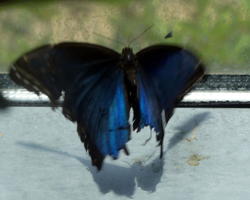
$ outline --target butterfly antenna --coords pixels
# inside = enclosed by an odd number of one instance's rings
[[[145,33],[153,27],[153,24],[148,27],[141,33],[128,42],[128,46],[130,46],[131,43],[139,38]]]
[[[125,46],[126,46],[125,43],[122,42],[118,40],[110,38],[101,34],[94,32],[93,31],[94,34],[100,37],[106,38],[107,39],[111,41],[114,41]]]

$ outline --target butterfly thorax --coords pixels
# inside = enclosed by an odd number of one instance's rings
[[[128,79],[132,84],[136,84],[136,78],[137,62],[135,54],[134,54],[132,49],[128,47],[124,47],[126,48],[123,48],[120,60],[120,66],[124,71]]]

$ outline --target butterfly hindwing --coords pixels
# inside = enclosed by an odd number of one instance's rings
[[[78,124],[78,132],[81,139],[92,158],[92,162],[100,169],[104,158],[107,155],[117,158],[120,149],[126,149],[125,144],[129,140],[130,132],[130,127],[128,122],[129,114],[129,108],[128,110],[125,88],[123,78],[123,74],[121,70],[117,68],[114,73],[104,73],[100,78],[96,86],[86,92],[84,88],[71,89],[70,93],[65,93],[65,101],[62,109],[67,109],[67,112],[75,114],[75,119]],[[70,103],[67,103],[68,99],[70,99]],[[84,96],[80,93],[85,93]]]
[[[163,114],[165,114],[164,122],[168,122],[173,112],[174,106],[181,100],[184,95],[196,81],[202,77],[204,73],[204,69],[198,58],[190,52],[182,48],[174,46],[164,45],[154,45],[156,46],[151,46],[142,50],[136,54],[139,65],[139,71],[137,80],[138,84],[138,93],[139,97],[141,121],[139,126],[136,128],[140,129],[148,125],[152,128],[154,128],[157,134],[157,139],[160,143],[162,145],[164,134],[164,128],[165,124],[163,124],[162,119]]]
[[[150,126],[150,127],[155,129],[157,133],[161,127],[161,108],[158,102],[157,96],[155,91],[153,87],[151,87],[151,83],[149,78],[147,74],[141,69],[139,67],[137,74],[137,84],[138,90],[137,88],[139,98],[138,101],[139,101],[140,115],[140,121],[138,129],[138,131],[144,127],[145,126]]]

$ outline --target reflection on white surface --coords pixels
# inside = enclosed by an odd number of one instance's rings
[[[194,91],[187,94],[182,101],[182,102],[186,102],[190,103],[191,102],[250,102],[250,91]],[[24,89],[10,89],[2,92],[4,97],[13,102],[27,102],[25,103],[32,102],[48,102],[48,98],[47,96],[43,94],[39,95],[39,96],[32,92],[30,92]]]
[[[191,92],[186,95],[183,100],[183,102],[205,102],[216,101],[220,101],[225,102],[223,101],[236,102],[249,102],[250,100],[250,92],[246,91],[194,91],[196,92]]]
[[[39,95],[39,96],[32,92],[30,92],[24,89],[10,89],[2,92],[3,96],[7,99],[11,101],[25,102],[44,101],[48,101],[48,97],[47,96],[43,94]]]

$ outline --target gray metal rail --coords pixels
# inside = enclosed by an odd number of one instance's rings
[[[246,107],[246,108],[250,107],[250,75],[205,75],[201,82],[195,85],[193,89],[189,92],[177,106],[178,107]],[[7,101],[9,106],[49,106],[50,104],[48,98],[44,95],[37,96],[35,93],[30,92],[25,89],[18,86],[9,79],[7,74],[0,74],[0,88],[2,95]]]

